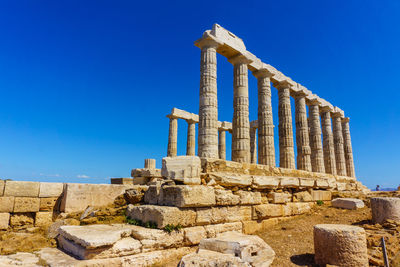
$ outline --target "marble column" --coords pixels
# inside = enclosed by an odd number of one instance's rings
[[[256,164],[257,164],[257,137],[256,139],[257,133],[257,128],[255,127],[251,127],[250,130],[250,153],[251,163]]]
[[[228,60],[234,65],[234,103],[233,107],[234,111],[232,123],[232,161],[250,163],[250,133],[249,110],[248,85],[248,68],[247,64],[249,63],[248,59],[242,55],[238,55]]]
[[[325,173],[324,157],[322,145],[322,140],[321,135],[322,133],[320,123],[319,108],[319,104],[318,100],[312,100],[308,102],[309,110],[309,126],[310,130],[309,135],[310,139],[312,171],[314,172]]]
[[[324,158],[325,172],[331,174],[336,175],[336,165],[334,145],[333,135],[332,131],[331,122],[331,115],[330,117],[331,108],[327,106],[324,106],[320,108],[321,116],[321,120],[323,139],[323,150]]]
[[[282,81],[273,85],[278,89],[279,103],[278,101],[279,131],[279,139],[280,161],[280,167],[285,168],[291,169],[295,169],[294,145],[293,140],[293,132],[292,119],[290,99],[290,88],[291,84],[286,81]]]
[[[171,115],[166,116],[170,119],[169,126],[168,148],[167,155],[169,157],[176,157],[177,155],[177,139],[178,123],[177,118]]]
[[[332,113],[333,127],[333,137],[334,141],[335,151],[336,164],[337,174],[342,176],[346,176],[346,164],[344,150],[344,142],[342,128],[342,117],[343,117],[340,113],[336,112]]]
[[[275,166],[275,159],[274,136],[274,130],[272,109],[271,96],[271,86],[270,77],[273,75],[267,69],[262,69],[258,71],[253,73],[257,79],[258,83],[258,163],[264,165]]]
[[[195,154],[196,136],[196,122],[191,120],[187,120],[188,125],[187,140],[187,144],[186,155],[190,156],[194,156]]]
[[[217,61],[216,50],[219,45],[220,44],[211,39],[204,38],[196,42],[195,45],[201,48],[201,60],[200,67],[201,71],[200,84],[200,98],[199,113],[198,136],[198,157],[214,158],[218,158],[218,112],[217,89]]]
[[[219,133],[219,158],[225,160],[226,160],[226,131],[224,130],[220,130]]]
[[[305,93],[301,92],[295,93],[295,112],[296,134],[297,156],[297,169],[302,170],[308,171],[312,172],[311,159],[311,151],[309,139],[309,130],[308,125]]]
[[[344,149],[346,164],[346,172],[348,177],[355,177],[355,170],[353,156],[351,139],[350,135],[349,122],[350,118],[346,117],[342,119],[342,127],[344,142]]]

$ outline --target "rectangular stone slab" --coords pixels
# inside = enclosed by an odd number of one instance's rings
[[[63,183],[55,183],[45,182],[41,182],[40,184],[39,193],[39,197],[58,197],[62,194],[63,190]]]
[[[39,195],[39,189],[40,183],[38,182],[17,181],[16,181],[6,181],[4,191],[4,196],[9,196],[30,197],[38,197]]]
[[[333,200],[332,201],[332,206],[338,208],[348,209],[353,210],[357,209],[362,208],[365,206],[363,201],[359,199],[349,198],[337,198]]]
[[[214,190],[214,188],[212,187],[201,185],[191,185],[193,186],[185,185],[174,185],[170,186],[162,186],[161,191],[160,205],[172,206],[181,207],[207,207],[216,205],[216,200]]]

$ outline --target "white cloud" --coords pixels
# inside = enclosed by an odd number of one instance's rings
[[[91,178],[88,176],[83,174],[79,174],[78,176],[77,174],[77,178]]]

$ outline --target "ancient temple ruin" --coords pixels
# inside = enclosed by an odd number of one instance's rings
[[[200,97],[199,114],[190,113],[174,108],[171,113],[167,116],[170,120],[167,157],[177,157],[177,119],[186,120],[188,124],[187,145],[186,155],[195,156],[196,123],[198,126],[198,156],[205,159],[226,159],[226,132],[232,133],[232,161],[242,163],[251,163],[275,167],[274,129],[271,100],[271,82],[278,91],[279,99],[278,107],[279,121],[279,167],[294,170],[297,162],[297,169],[309,172],[322,173],[338,176],[355,177],[355,173],[349,125],[349,118],[344,116],[344,111],[321,98],[300,84],[295,82],[273,67],[263,62],[253,54],[247,50],[242,40],[216,23],[212,29],[204,32],[203,37],[196,41],[195,45],[201,49]],[[234,68],[234,107],[232,123],[218,121],[217,76],[217,53],[225,56]],[[248,76],[249,69],[258,81],[258,120],[249,122]],[[295,98],[295,115],[297,155],[295,160],[291,107],[290,97]],[[308,106],[308,117],[306,105]]]

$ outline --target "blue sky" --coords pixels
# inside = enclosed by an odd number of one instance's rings
[[[244,39],[248,50],[317,94],[343,109],[351,119],[350,123],[357,176],[367,186],[397,186],[400,182],[397,168],[400,163],[400,89],[399,82],[400,60],[400,1],[367,1],[200,1],[27,1],[1,0],[0,5],[0,152],[0,177],[4,179],[73,182],[108,183],[110,177],[128,177],[132,168],[144,166],[144,158],[156,158],[158,167],[167,150],[168,120],[165,116],[175,106],[198,114],[200,50],[192,43],[216,22]],[[219,55],[218,71],[219,120],[231,121],[233,112],[232,65]],[[257,80],[249,74],[250,100],[250,120],[257,118]],[[186,142],[186,123],[179,120],[178,153],[184,155]],[[277,92],[273,89],[274,122],[277,130]]]

